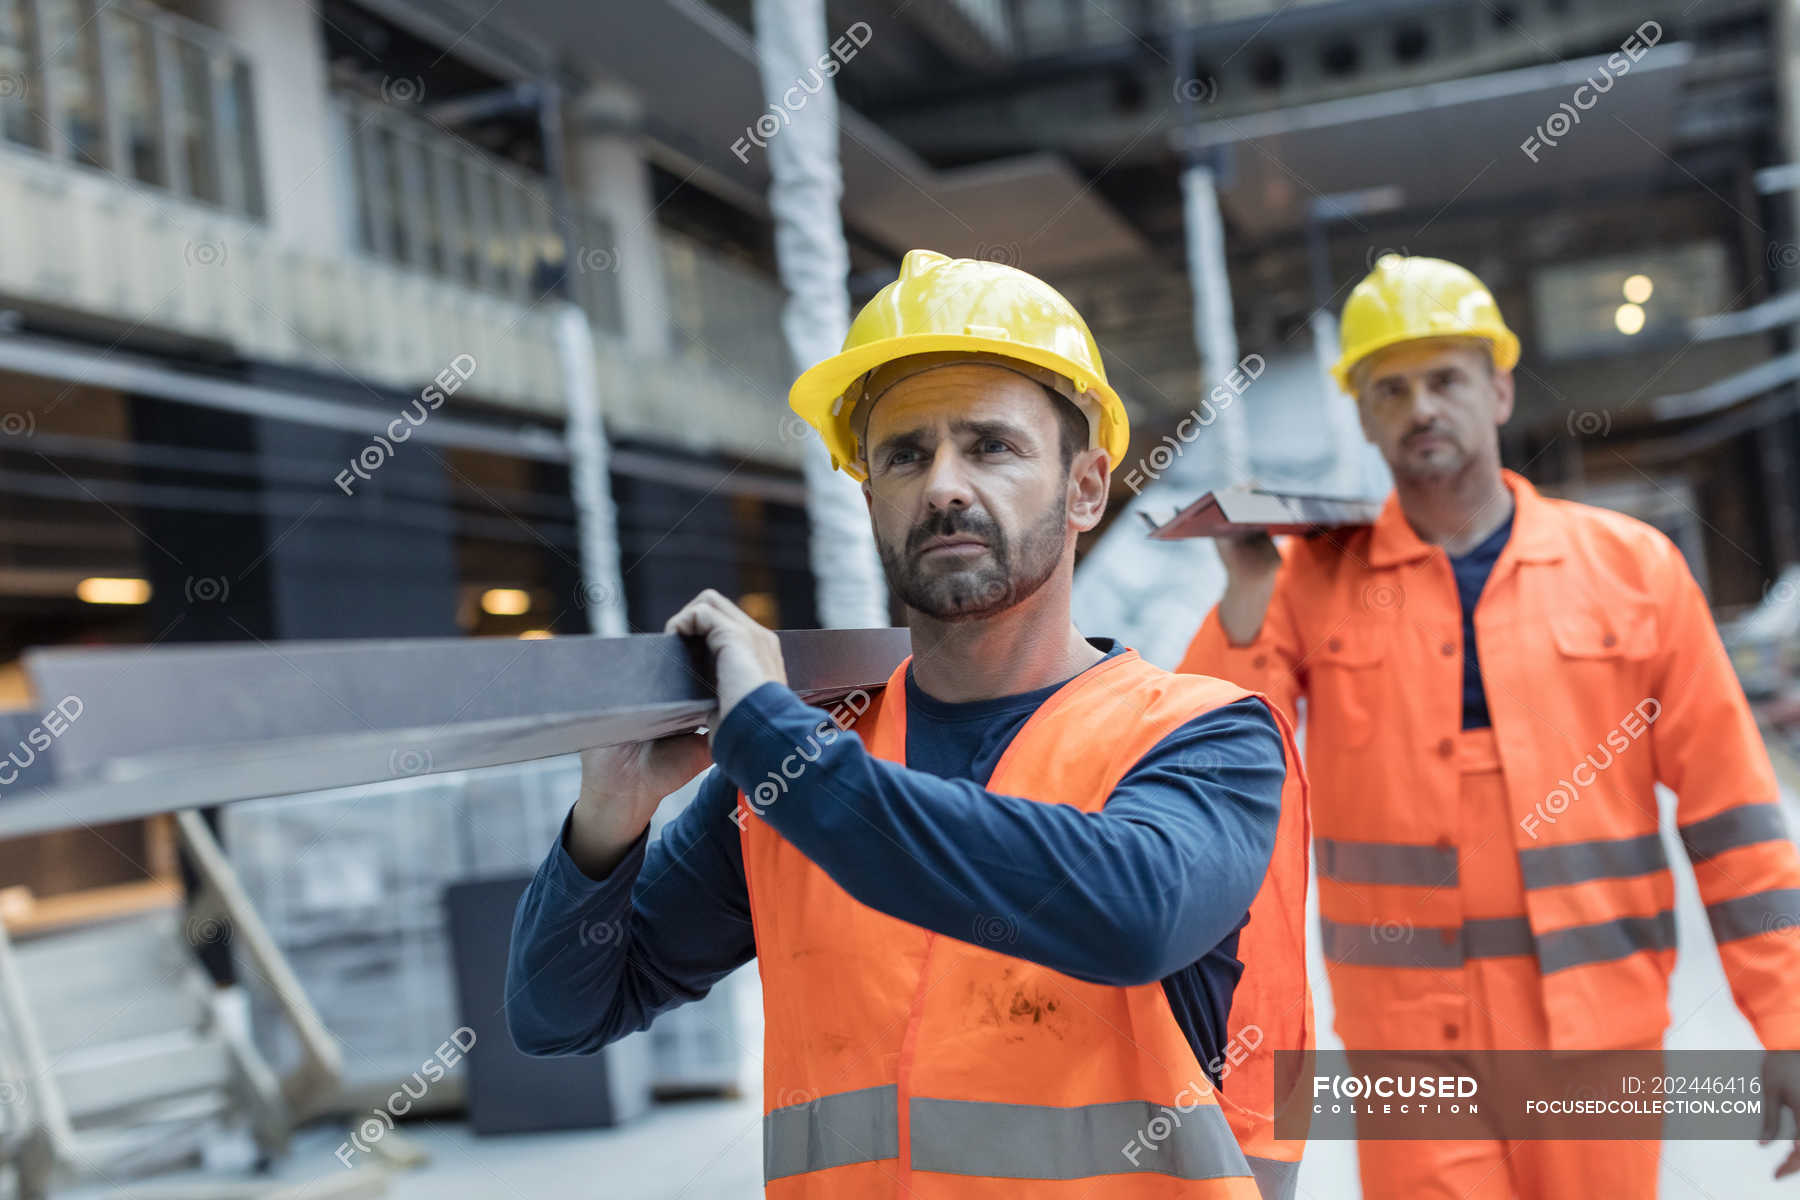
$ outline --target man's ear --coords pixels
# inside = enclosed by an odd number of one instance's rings
[[[1494,384],[1496,392],[1496,406],[1495,417],[1496,425],[1505,425],[1515,411],[1515,379],[1512,370],[1497,372],[1494,376]]]
[[[1068,506],[1070,523],[1080,532],[1086,532],[1096,527],[1104,515],[1107,507],[1111,476],[1110,461],[1105,451],[1098,448],[1090,448],[1079,452],[1072,461],[1068,483]]]

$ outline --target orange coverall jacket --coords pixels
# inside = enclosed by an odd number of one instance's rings
[[[1350,1045],[1407,1045],[1436,1027],[1422,997],[1469,956],[1535,951],[1553,1049],[1613,1049],[1656,1040],[1668,1026],[1667,979],[1674,960],[1674,887],[1658,832],[1657,781],[1678,794],[1677,819],[1736,1002],[1768,1049],[1800,1049],[1800,856],[1784,828],[1772,766],[1701,592],[1673,543],[1649,525],[1611,511],[1542,497],[1518,474],[1502,473],[1516,503],[1513,530],[1474,611],[1482,677],[1502,766],[1528,911],[1526,920],[1462,922],[1457,885],[1456,812],[1463,655],[1460,602],[1447,553],[1419,539],[1391,494],[1373,527],[1288,540],[1266,621],[1251,645],[1232,647],[1212,611],[1179,666],[1263,693],[1294,717],[1297,698],[1307,699],[1306,747],[1325,951],[1341,1037]]]

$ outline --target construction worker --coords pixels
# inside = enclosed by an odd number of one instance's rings
[[[1545,498],[1500,463],[1497,427],[1511,416],[1519,345],[1486,288],[1467,270],[1440,259],[1386,255],[1353,291],[1344,308],[1336,381],[1355,397],[1363,431],[1388,462],[1396,484],[1373,526],[1288,540],[1279,551],[1266,535],[1219,543],[1229,582],[1181,664],[1267,694],[1290,713],[1304,696],[1322,934],[1339,1033],[1349,1050],[1658,1049],[1668,1023],[1667,980],[1674,958],[1674,887],[1658,834],[1657,781],[1679,794],[1677,820],[1736,1000],[1769,1051],[1800,1049],[1800,857],[1785,831],[1773,769],[1697,585],[1673,543],[1649,525],[1606,510]],[[1654,1196],[1658,1167],[1657,1141],[1363,1141],[1358,1149],[1365,1197]],[[1793,1055],[1764,1057],[1765,1142],[1800,1095]],[[1776,1174],[1800,1169],[1800,1142]]]
[[[719,713],[709,732],[587,753],[579,801],[518,907],[508,971],[508,1021],[517,1045],[535,1055],[592,1051],[706,991],[753,955],[759,962],[765,1011],[764,1172],[770,1197],[1257,1197],[1256,1170],[1274,1195],[1292,1195],[1295,1154],[1247,1161],[1221,1098],[1254,1094],[1247,1063],[1268,1040],[1294,1045],[1311,1035],[1301,951],[1305,871],[1304,785],[1285,718],[1243,688],[1157,669],[1112,639],[1081,635],[1069,612],[1076,535],[1100,521],[1128,425],[1084,321],[1059,293],[1021,270],[916,249],[853,323],[842,353],[803,373],[790,400],[862,488],[889,587],[905,603],[913,650],[880,691],[821,711],[787,689],[778,639],[714,590],[700,593],[665,628],[704,639],[716,671]],[[651,812],[710,762],[696,798],[648,845]]]

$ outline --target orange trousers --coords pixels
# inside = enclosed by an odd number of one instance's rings
[[[1655,1141],[1498,1141],[1366,1140],[1357,1144],[1364,1200],[1584,1200],[1590,1197],[1652,1198],[1656,1192],[1660,1143]],[[1492,730],[1463,730],[1459,748],[1461,779],[1457,885],[1464,919],[1517,917],[1525,913],[1524,887],[1514,843],[1515,832]],[[1545,1049],[1549,1043],[1535,955],[1469,959],[1462,968],[1461,1027],[1470,1050]]]

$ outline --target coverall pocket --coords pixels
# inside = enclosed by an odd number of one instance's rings
[[[1359,968],[1369,974],[1351,986],[1342,969],[1333,975],[1336,1031],[1347,1049],[1447,1051],[1468,1048],[1466,1024],[1467,1004],[1460,970]]]
[[[1621,659],[1638,660],[1653,657],[1657,648],[1657,624],[1655,610],[1647,605],[1628,607],[1599,607],[1552,613],[1548,619],[1552,639],[1561,655],[1574,659]]]
[[[1346,626],[1318,643],[1308,661],[1307,720],[1309,740],[1317,738],[1322,746],[1357,748],[1367,745],[1373,736],[1386,650],[1386,631]]]

